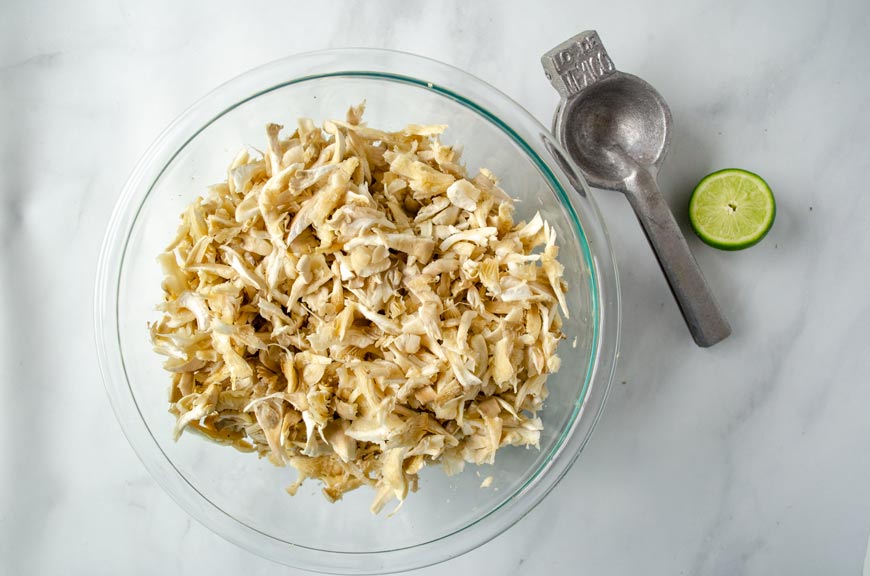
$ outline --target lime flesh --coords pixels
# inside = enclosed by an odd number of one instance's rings
[[[689,205],[689,219],[696,234],[707,244],[720,249],[729,250],[740,250],[758,243],[769,231],[775,218],[776,208],[774,197],[770,187],[759,175],[740,169],[725,169],[711,174],[702,179],[694,190]]]

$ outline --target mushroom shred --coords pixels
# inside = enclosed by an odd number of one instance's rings
[[[241,151],[229,166],[225,182],[212,186],[183,211],[177,234],[158,260],[164,270],[162,316],[148,326],[155,351],[167,358],[163,367],[172,375],[170,410],[176,417],[175,439],[187,430],[298,470],[297,481],[287,489],[293,495],[306,478],[319,479],[330,502],[363,484],[375,488],[373,513],[395,498],[400,504],[417,486],[417,473],[427,464],[439,463],[450,474],[461,471],[465,463],[492,463],[502,445],[538,446],[542,424],[538,414],[547,395],[546,377],[560,368],[557,345],[563,337],[561,315],[568,316],[555,230],[537,213],[529,222],[513,222],[514,203],[486,168],[469,178],[456,149],[438,141],[446,125],[410,125],[398,132],[379,131],[361,122],[365,103],[350,109],[345,120],[327,121],[318,129],[310,119],[300,119],[289,137],[281,138],[282,125],[268,124],[266,152]]]

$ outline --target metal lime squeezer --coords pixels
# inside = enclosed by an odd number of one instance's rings
[[[595,31],[585,31],[550,50],[542,58],[545,74],[562,97],[553,120],[553,133],[593,187],[624,193],[640,222],[680,308],[693,338],[699,346],[708,347],[726,338],[731,331],[664,197],[658,187],[656,177],[670,143],[671,112],[661,95],[649,84],[636,76],[617,71]]]

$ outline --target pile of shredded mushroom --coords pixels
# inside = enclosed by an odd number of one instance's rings
[[[331,502],[363,484],[376,488],[373,512],[417,489],[417,474],[425,464],[438,463],[450,474],[461,471],[465,463],[493,463],[498,448],[508,445],[537,446],[542,425],[537,415],[546,396],[546,376],[558,370],[557,342],[562,338],[560,313],[568,315],[554,229],[537,214],[528,223],[512,221],[514,203],[486,168],[470,179],[455,149],[439,142],[443,125],[410,125],[400,132],[379,131],[362,123],[363,104],[349,110],[345,121],[325,121],[321,129],[304,117],[289,137],[281,138],[282,125],[269,124],[266,152],[241,151],[229,167],[226,182],[213,186],[184,211],[177,234],[159,260],[164,270],[162,317],[149,326],[155,350],[166,357],[165,369],[172,373],[171,411],[177,418],[175,437],[190,429],[246,452],[255,451],[278,465],[290,464],[298,470],[298,480],[287,490],[293,495],[306,478],[318,479]]]

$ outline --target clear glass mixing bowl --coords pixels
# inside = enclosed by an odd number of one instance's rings
[[[604,404],[614,368],[619,330],[619,296],[615,267],[605,227],[589,191],[550,133],[515,102],[475,77],[441,63],[407,54],[377,50],[338,50],[294,56],[248,72],[215,90],[188,110],[165,131],[145,155],[123,189],[106,235],[99,267],[95,315],[101,370],[115,413],[129,441],[153,477],[193,517],[223,537],[262,556],[303,569],[343,573],[381,573],[421,567],[459,555],[498,535],[532,509],[567,471],[587,441]],[[571,315],[562,328],[568,337],[560,344],[561,370],[548,380],[550,395],[541,414],[545,426],[539,449],[506,448],[499,452],[494,466],[468,466],[463,474],[448,478],[437,466],[422,472],[419,492],[411,494],[400,512],[391,517],[369,513],[372,492],[363,487],[333,505],[325,500],[311,480],[292,498],[283,489],[294,480],[296,472],[190,435],[172,441],[173,418],[167,411],[168,378],[150,344],[145,323],[158,317],[153,306],[161,300],[161,272],[155,258],[173,236],[181,210],[210,184],[223,179],[227,165],[242,145],[263,143],[266,122],[294,125],[296,117],[307,116],[318,121],[343,116],[346,108],[366,99],[366,120],[372,127],[397,129],[408,123],[450,124],[444,140],[464,145],[463,158],[472,172],[484,166],[496,173],[507,192],[520,200],[516,217],[528,219],[538,209],[558,231]],[[485,476],[494,477],[490,489],[479,487]]]

